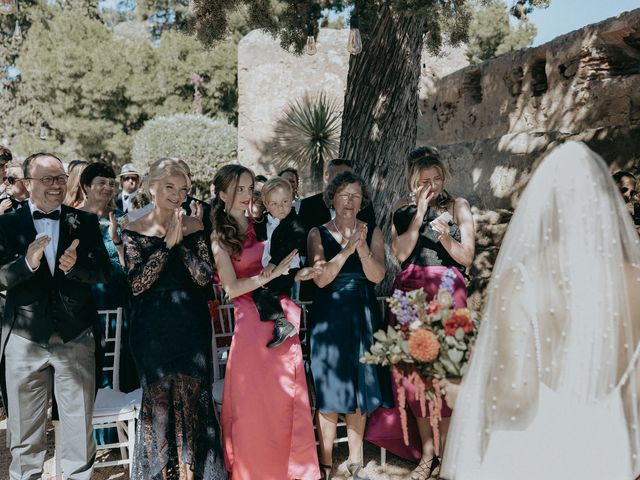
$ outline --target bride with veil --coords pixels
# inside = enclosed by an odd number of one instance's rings
[[[447,443],[441,478],[449,480],[632,480],[640,474],[640,409],[637,395],[640,384],[640,242],[604,161],[582,143],[568,142],[556,148],[538,167],[527,186],[509,226],[493,271],[481,328],[469,369],[460,387]]]

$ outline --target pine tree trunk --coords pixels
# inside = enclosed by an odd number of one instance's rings
[[[384,6],[370,39],[366,40],[361,54],[351,58],[349,69],[342,125],[340,156],[354,160],[356,170],[366,181],[370,188],[378,222],[383,232],[387,251],[387,276],[380,289],[381,293],[387,293],[398,267],[390,250],[390,239],[392,207],[396,200],[407,191],[405,179],[405,166],[407,155],[415,146],[417,132],[418,94],[424,22],[420,15],[402,16],[395,14],[388,6]]]

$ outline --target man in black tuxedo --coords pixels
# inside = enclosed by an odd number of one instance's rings
[[[97,320],[97,313],[91,290],[91,283],[106,282],[112,272],[109,258],[104,246],[95,215],[61,205],[66,192],[67,177],[61,161],[51,154],[39,153],[27,158],[24,163],[25,181],[30,194],[27,206],[0,217],[0,289],[6,289],[7,295],[0,347],[0,373],[4,375],[12,458],[9,473],[10,480],[39,479],[42,473],[46,449],[46,424],[48,403],[53,387],[59,409],[62,445],[56,446],[66,478],[76,480],[90,480],[95,456],[92,423],[92,416],[95,393],[94,342],[92,327]]]

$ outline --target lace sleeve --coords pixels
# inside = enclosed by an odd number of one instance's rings
[[[181,257],[193,280],[198,286],[205,286],[211,283],[211,279],[213,274],[213,270],[211,260],[207,243],[202,230],[191,234],[185,237],[179,247]]]
[[[125,230],[122,235],[124,244],[125,262],[133,294],[138,295],[151,288],[157,280],[167,261],[169,252],[164,242],[156,242],[159,244],[152,250],[143,251],[141,243],[142,238],[135,238],[130,232]]]

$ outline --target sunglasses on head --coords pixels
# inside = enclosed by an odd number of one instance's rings
[[[3,182],[8,182],[10,185],[14,185],[17,181],[19,181],[23,179],[11,176],[6,176],[4,177],[3,178]]]

